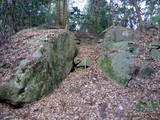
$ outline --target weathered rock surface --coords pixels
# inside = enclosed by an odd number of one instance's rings
[[[160,42],[152,42],[150,45],[150,56],[156,59],[160,59]]]
[[[160,49],[160,40],[159,42],[157,41],[153,41],[155,42],[151,42],[150,45],[150,49]]]
[[[76,50],[75,44],[73,40],[74,39],[74,35],[70,33],[63,32],[55,36],[51,36],[47,39],[43,41],[41,46],[38,50],[33,53],[31,58],[28,58],[21,61],[15,74],[15,75],[8,77],[5,81],[0,83],[0,99],[8,102],[14,105],[21,105],[25,103],[29,103],[37,100],[53,91],[62,80],[68,75],[71,70],[73,66],[73,60],[75,56]]]
[[[133,76],[134,75],[135,67],[135,59],[133,55],[138,53],[138,48],[134,43],[133,41],[139,39],[140,37],[140,35],[139,34],[128,29],[120,26],[112,26],[106,31],[102,44],[108,54],[106,54],[99,59],[98,62],[99,65],[106,75],[107,76],[109,76],[112,80],[121,85],[126,86]]]
[[[150,56],[156,59],[160,59],[160,49],[152,49],[150,52]]]
[[[102,43],[104,47],[106,50],[111,49],[108,47],[112,46],[112,44],[116,42],[127,41],[131,41],[139,39],[141,36],[139,34],[128,29],[120,26],[113,26],[108,29],[107,30],[104,37],[103,43]]]
[[[90,67],[92,63],[92,61],[89,57],[85,57],[85,58],[79,60],[80,62],[75,66],[80,67]],[[75,59],[74,61],[76,61]]]
[[[147,22],[147,24],[146,22],[144,26],[146,30],[150,30],[153,29],[157,30],[158,29],[156,25],[157,24],[155,24],[151,22]]]
[[[129,41],[120,41],[122,42],[117,42],[113,43],[109,46],[108,47],[109,49],[107,50],[122,50],[127,51],[131,53],[137,53],[138,51],[138,47],[133,43]]]
[[[140,67],[140,69],[138,75],[138,76],[142,78],[149,78],[152,74],[153,72],[154,74],[154,69],[150,67],[146,62],[144,65],[143,63]]]
[[[114,81],[119,84],[123,86],[126,86],[131,79],[132,78],[132,74],[134,70],[134,58],[131,53],[124,51],[120,52],[116,52],[111,54],[107,54],[101,57],[98,61],[98,63],[100,67],[105,74],[107,76],[108,76]]]
[[[92,59],[88,57],[83,58],[79,58],[77,56],[74,60],[74,64],[75,64],[74,68],[76,71],[80,71],[91,66],[92,64]]]

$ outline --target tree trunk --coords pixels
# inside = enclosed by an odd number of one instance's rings
[[[56,21],[57,25],[64,27],[65,27],[68,21],[68,14],[67,16],[68,12],[68,0],[57,0],[56,7]]]
[[[17,29],[16,23],[15,14],[13,10],[14,8],[15,2],[16,1],[12,0],[11,3],[7,3],[9,2],[7,0],[3,0],[2,2],[3,4],[4,10],[5,8],[5,13],[9,22],[9,24],[15,32],[19,31]],[[9,20],[9,18],[10,18],[10,19]]]
[[[110,10],[109,8],[109,14],[108,27],[112,26],[113,24],[113,18],[114,14],[113,16],[114,12],[112,10],[113,0],[110,0],[109,6]]]
[[[59,25],[60,23],[60,0],[57,0],[56,3],[56,24]]]
[[[63,19],[63,26],[66,26],[68,23],[68,0],[64,0],[63,5],[63,14],[64,18]]]
[[[142,19],[141,12],[140,8],[137,3],[137,0],[132,0],[132,4],[134,7],[135,8],[138,19],[140,31],[143,31],[144,29],[144,24]]]

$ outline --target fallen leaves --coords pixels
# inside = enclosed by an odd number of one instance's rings
[[[121,87],[114,83],[109,78],[105,77],[102,71],[97,67],[96,61],[104,52],[102,48],[98,44],[94,43],[89,44],[84,42],[77,46],[79,50],[78,56],[79,58],[90,57],[93,61],[93,65],[85,70],[76,72],[72,72],[52,94],[32,104],[27,105],[22,108],[18,109],[13,109],[8,106],[0,104],[0,115],[5,114],[7,112],[15,117],[22,118],[28,120],[36,119],[40,120],[53,119],[62,119],[87,120],[91,119],[95,120],[104,119],[112,120],[115,119],[119,120],[130,119],[136,120],[140,119],[145,120],[159,119],[160,115],[160,69],[158,69],[160,65],[160,60],[153,59],[147,56],[148,49],[143,42],[150,41],[150,36],[144,36],[144,38],[133,42],[140,47],[140,54],[136,56],[136,64],[137,66],[141,64],[146,60],[149,61],[151,66],[157,70],[149,79],[141,79],[137,77],[130,81],[128,87]],[[151,111],[137,111],[135,107],[139,101],[143,101],[145,103],[150,103],[149,110]],[[83,41],[85,41],[83,37]],[[153,104],[149,102],[153,102]],[[39,33],[36,34],[40,35]]]

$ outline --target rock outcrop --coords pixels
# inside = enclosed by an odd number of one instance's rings
[[[22,105],[25,103],[29,103],[37,100],[44,96],[45,96],[52,92],[63,79],[68,75],[71,70],[73,66],[73,60],[75,56],[76,52],[76,48],[75,44],[73,40],[75,36],[71,33],[62,32],[62,33],[52,36],[52,35],[46,39],[45,39],[38,41],[41,45],[40,46],[37,50],[33,52],[31,58],[27,58],[21,61],[19,66],[14,75],[9,77],[5,81],[0,83],[0,99],[8,102],[14,105]],[[33,40],[31,44],[34,44]]]
[[[154,73],[154,69],[149,66],[148,63],[145,63],[141,65],[139,70],[138,75],[140,78],[145,78],[143,79],[151,77],[152,73]]]
[[[139,39],[140,37],[140,35],[139,34],[128,29],[123,27],[117,26],[112,26],[106,31],[105,36],[102,43],[103,46],[106,51],[106,52],[98,61],[98,63],[100,67],[105,74],[107,76],[108,76],[114,81],[120,85],[125,86],[126,86],[133,76],[134,75],[135,67],[135,59],[133,55],[134,53],[135,55],[138,51],[138,47],[132,42],[135,40]]]
[[[117,42],[131,41],[139,39],[141,36],[139,34],[128,29],[120,26],[113,26],[109,28],[106,30],[105,36],[104,34],[104,39],[102,43],[104,48],[107,50],[110,49],[110,46],[113,46],[111,45]]]
[[[99,65],[100,67],[106,75],[107,76],[108,76],[114,81],[120,85],[125,86],[126,86],[131,79],[132,78],[132,74],[134,71],[134,58],[131,53],[124,51],[120,52],[117,52],[109,54],[107,54],[103,56],[99,59]]]
[[[150,56],[156,59],[160,59],[160,42],[152,42],[150,45]]]

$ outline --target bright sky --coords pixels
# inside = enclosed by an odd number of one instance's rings
[[[74,5],[78,7],[82,12],[83,10],[86,5],[88,0],[71,0],[75,2],[75,4]],[[142,9],[145,8],[145,2],[142,2],[140,6]],[[121,3],[120,4],[119,0],[116,0],[114,1],[120,5]],[[109,3],[111,1],[109,0],[105,0]],[[145,18],[143,17],[142,15],[143,19]]]
[[[82,11],[84,8],[87,2],[87,0],[72,0],[75,1],[75,6],[76,6]]]

